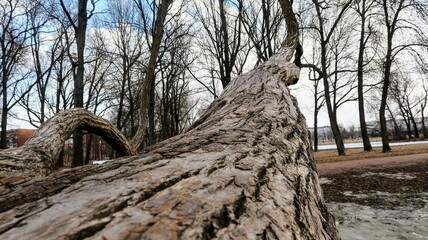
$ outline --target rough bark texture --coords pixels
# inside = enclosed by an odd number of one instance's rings
[[[28,140],[26,144],[19,148],[4,150],[0,152],[0,176],[17,175],[25,174],[31,176],[38,176],[50,173],[53,169],[59,157],[65,142],[70,136],[76,128],[80,127],[83,129],[97,134],[107,141],[119,154],[120,156],[133,155],[132,149],[127,140],[120,131],[119,131],[110,123],[102,118],[95,115],[84,109],[71,109],[59,113],[41,125],[38,131]]]
[[[254,70],[235,79],[214,102],[204,115],[186,132],[147,149],[138,156],[119,159],[100,166],[89,165],[64,172],[55,173],[46,178],[14,183],[0,188],[0,239],[207,239],[211,238],[230,239],[339,239],[332,217],[324,204],[311,149],[311,144],[305,121],[286,85],[298,79],[299,69],[288,61],[293,53],[282,50],[275,56]]]

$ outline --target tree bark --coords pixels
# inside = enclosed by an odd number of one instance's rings
[[[66,238],[119,239],[139,238],[144,239],[205,239],[212,238],[227,239],[231,238],[254,239],[339,239],[333,218],[325,206],[318,180],[306,122],[297,105],[295,98],[291,96],[286,86],[296,81],[300,70],[289,61],[294,51],[282,50],[278,54],[252,71],[237,78],[228,85],[221,96],[215,100],[205,114],[184,133],[146,149],[136,157],[120,159],[100,166],[89,165],[53,174],[43,179],[11,184],[0,189],[0,233],[2,239],[39,238],[49,239]],[[40,138],[35,137],[31,144]]]

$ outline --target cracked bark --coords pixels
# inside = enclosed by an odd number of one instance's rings
[[[293,52],[283,48],[277,55],[252,71],[240,76],[230,83],[223,93],[197,122],[186,132],[146,149],[137,156],[121,158],[99,166],[90,165],[52,174],[44,178],[20,181],[0,186],[0,239],[72,239],[76,238],[101,239],[236,239],[339,239],[333,218],[325,206],[314,163],[306,122],[287,86],[298,79],[299,70],[294,63],[289,63]]]

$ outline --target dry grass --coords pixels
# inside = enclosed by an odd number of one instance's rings
[[[375,148],[370,152],[365,152],[362,148],[354,149],[346,149],[346,156],[338,156],[337,150],[321,150],[314,153],[316,163],[323,163],[341,161],[355,160],[359,159],[374,158],[405,155],[423,153],[428,153],[428,144],[419,144],[415,145],[397,146],[391,147],[393,151],[386,153],[382,153],[382,148]]]

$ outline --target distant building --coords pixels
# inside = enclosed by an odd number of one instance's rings
[[[13,129],[15,130],[11,130],[7,131],[7,146],[8,148],[12,148],[19,147],[25,144],[26,141],[33,136],[36,130],[34,129]]]
[[[331,128],[330,126],[325,126],[321,127],[318,127],[317,130],[318,135],[318,139],[322,141],[332,139],[332,135]],[[311,134],[312,140],[313,138],[314,128],[309,128],[309,130]]]

